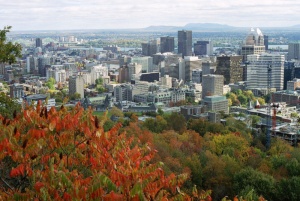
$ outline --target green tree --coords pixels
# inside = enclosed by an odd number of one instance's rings
[[[56,82],[54,78],[50,77],[46,83],[45,84],[50,90],[54,90],[56,88],[54,86]]]
[[[0,95],[0,114],[5,117],[12,118],[14,113],[17,112],[17,113],[20,112],[21,108],[21,105],[16,102],[16,100],[12,99],[5,94],[6,93],[1,92]]]
[[[245,188],[249,188],[254,189],[254,190],[258,195],[262,195],[268,200],[276,200],[274,199],[275,191],[275,181],[273,177],[271,176],[258,171],[251,168],[246,168],[237,173],[234,177],[234,186],[235,192],[239,194],[243,192]]]
[[[16,58],[21,57],[21,52],[22,48],[20,44],[16,43],[8,42],[6,41],[7,37],[7,33],[10,32],[11,26],[5,26],[3,30],[0,30],[0,64],[3,63],[10,63],[8,64],[14,63],[16,62]]]
[[[239,100],[242,105],[246,105],[247,104],[247,100],[248,100],[246,96],[242,94],[241,94],[239,95],[238,95],[237,99]]]
[[[70,96],[70,99],[73,100],[80,100],[81,99],[81,95],[79,93],[75,92],[74,94]]]

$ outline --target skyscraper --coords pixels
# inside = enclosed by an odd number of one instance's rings
[[[192,56],[192,31],[184,30],[180,30],[182,31],[178,31],[178,51],[179,55],[181,52],[182,56],[182,57],[187,56]]]
[[[212,41],[196,41],[198,42],[194,43],[194,53],[196,56],[199,55],[212,55],[213,53],[213,46],[211,42]]]
[[[218,56],[217,59],[216,74],[219,74],[224,76],[224,84],[226,85],[230,83],[234,83],[236,82],[243,81],[243,69],[241,66],[241,65],[243,58],[242,56]]]
[[[142,55],[147,56],[152,56],[157,53],[158,45],[157,40],[152,40],[146,43],[142,43]]]
[[[189,56],[184,58],[185,64],[185,74],[184,81],[192,81],[192,71],[196,69],[202,69],[202,63],[201,59],[199,59],[198,57],[190,56]]]
[[[36,38],[36,47],[42,47],[42,39],[40,38]]]
[[[206,97],[204,96],[212,96],[219,95],[223,95],[223,87],[224,79],[223,75],[207,74],[209,75],[206,75],[202,76],[202,99]]]
[[[160,43],[161,53],[170,52],[174,52],[174,37],[171,37],[167,36],[165,37],[161,37],[160,39]]]
[[[268,35],[264,35],[264,42],[265,50],[268,50]]]
[[[247,65],[247,88],[251,89],[252,88],[267,88],[268,86],[268,68],[270,64],[271,66],[271,88],[276,88],[276,90],[282,90],[284,86],[283,81],[284,83],[284,62],[285,58],[284,55],[280,55],[263,53],[262,54],[250,55],[247,56],[247,61],[249,62]]]
[[[79,93],[81,98],[84,98],[84,80],[82,76],[80,75],[78,76],[70,76],[69,79],[69,95],[72,95],[76,93]]]
[[[288,46],[288,60],[293,60],[291,59],[299,60],[300,58],[300,43],[289,43]]]
[[[258,28],[255,29],[253,28],[252,27],[244,42],[241,49],[241,54],[243,57],[243,61],[246,61],[247,57],[247,55],[258,54],[265,52],[264,36],[260,29]]]

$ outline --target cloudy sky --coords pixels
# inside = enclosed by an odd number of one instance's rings
[[[0,0],[0,28],[6,25],[12,25],[14,30],[56,30],[79,29],[100,29],[141,28],[153,25],[159,25],[182,26],[188,23],[217,23],[243,27],[269,27],[290,26],[300,24],[300,0]]]

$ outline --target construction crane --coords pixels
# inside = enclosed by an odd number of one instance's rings
[[[269,101],[267,108],[267,115],[266,132],[266,148],[268,149],[270,148],[271,138],[270,130],[271,118],[271,101],[272,97],[271,92],[272,76],[272,67],[271,62],[269,65],[268,63],[267,74],[267,94],[270,96]]]
[[[268,149],[270,148],[271,140],[271,130],[274,131],[276,127],[276,116],[277,112],[276,108],[280,107],[279,106],[279,104],[277,104],[273,103],[272,98],[271,90],[272,82],[272,64],[270,63],[267,70],[268,72],[268,77],[267,84],[268,82],[267,91],[270,97],[269,99],[269,103],[267,109],[267,121],[266,130],[267,128],[266,137],[266,148]],[[273,114],[271,114],[272,112],[273,110]],[[272,120],[272,124],[271,126],[271,122]]]

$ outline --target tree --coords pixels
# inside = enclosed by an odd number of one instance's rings
[[[92,110],[85,111],[78,105],[70,111],[63,107],[58,111],[53,108],[49,111],[39,102],[35,108],[29,107],[9,122],[0,115],[0,126],[1,130],[0,141],[0,163],[1,167],[0,176],[1,180],[0,187],[0,197],[4,200],[12,199],[19,200],[146,200],[184,199],[188,197],[178,189],[187,178],[185,174],[176,176],[172,174],[166,176],[160,163],[150,163],[156,152],[147,144],[139,145],[132,142],[137,141],[132,137],[126,137],[126,133],[120,132],[121,125],[117,124],[107,132],[103,131],[102,122],[92,115]]]
[[[21,105],[14,99],[12,99],[5,94],[6,93],[1,92],[0,95],[0,114],[4,117],[12,118],[15,114],[21,111]]]
[[[258,195],[262,195],[268,200],[276,200],[274,199],[275,193],[275,181],[273,177],[269,175],[260,172],[251,168],[247,168],[242,170],[234,176],[234,187],[235,191],[239,194],[245,190],[245,188],[249,189],[249,187],[254,190],[257,194]]]
[[[13,44],[12,42],[8,42],[6,41],[7,37],[7,33],[10,32],[11,26],[5,26],[3,30],[0,30],[0,63],[10,63],[8,64],[14,63],[16,62],[16,58],[21,57],[21,52],[22,48],[20,44],[17,43]]]
[[[54,90],[56,88],[54,86],[56,82],[54,78],[52,77],[51,76],[45,84],[50,90]]]

